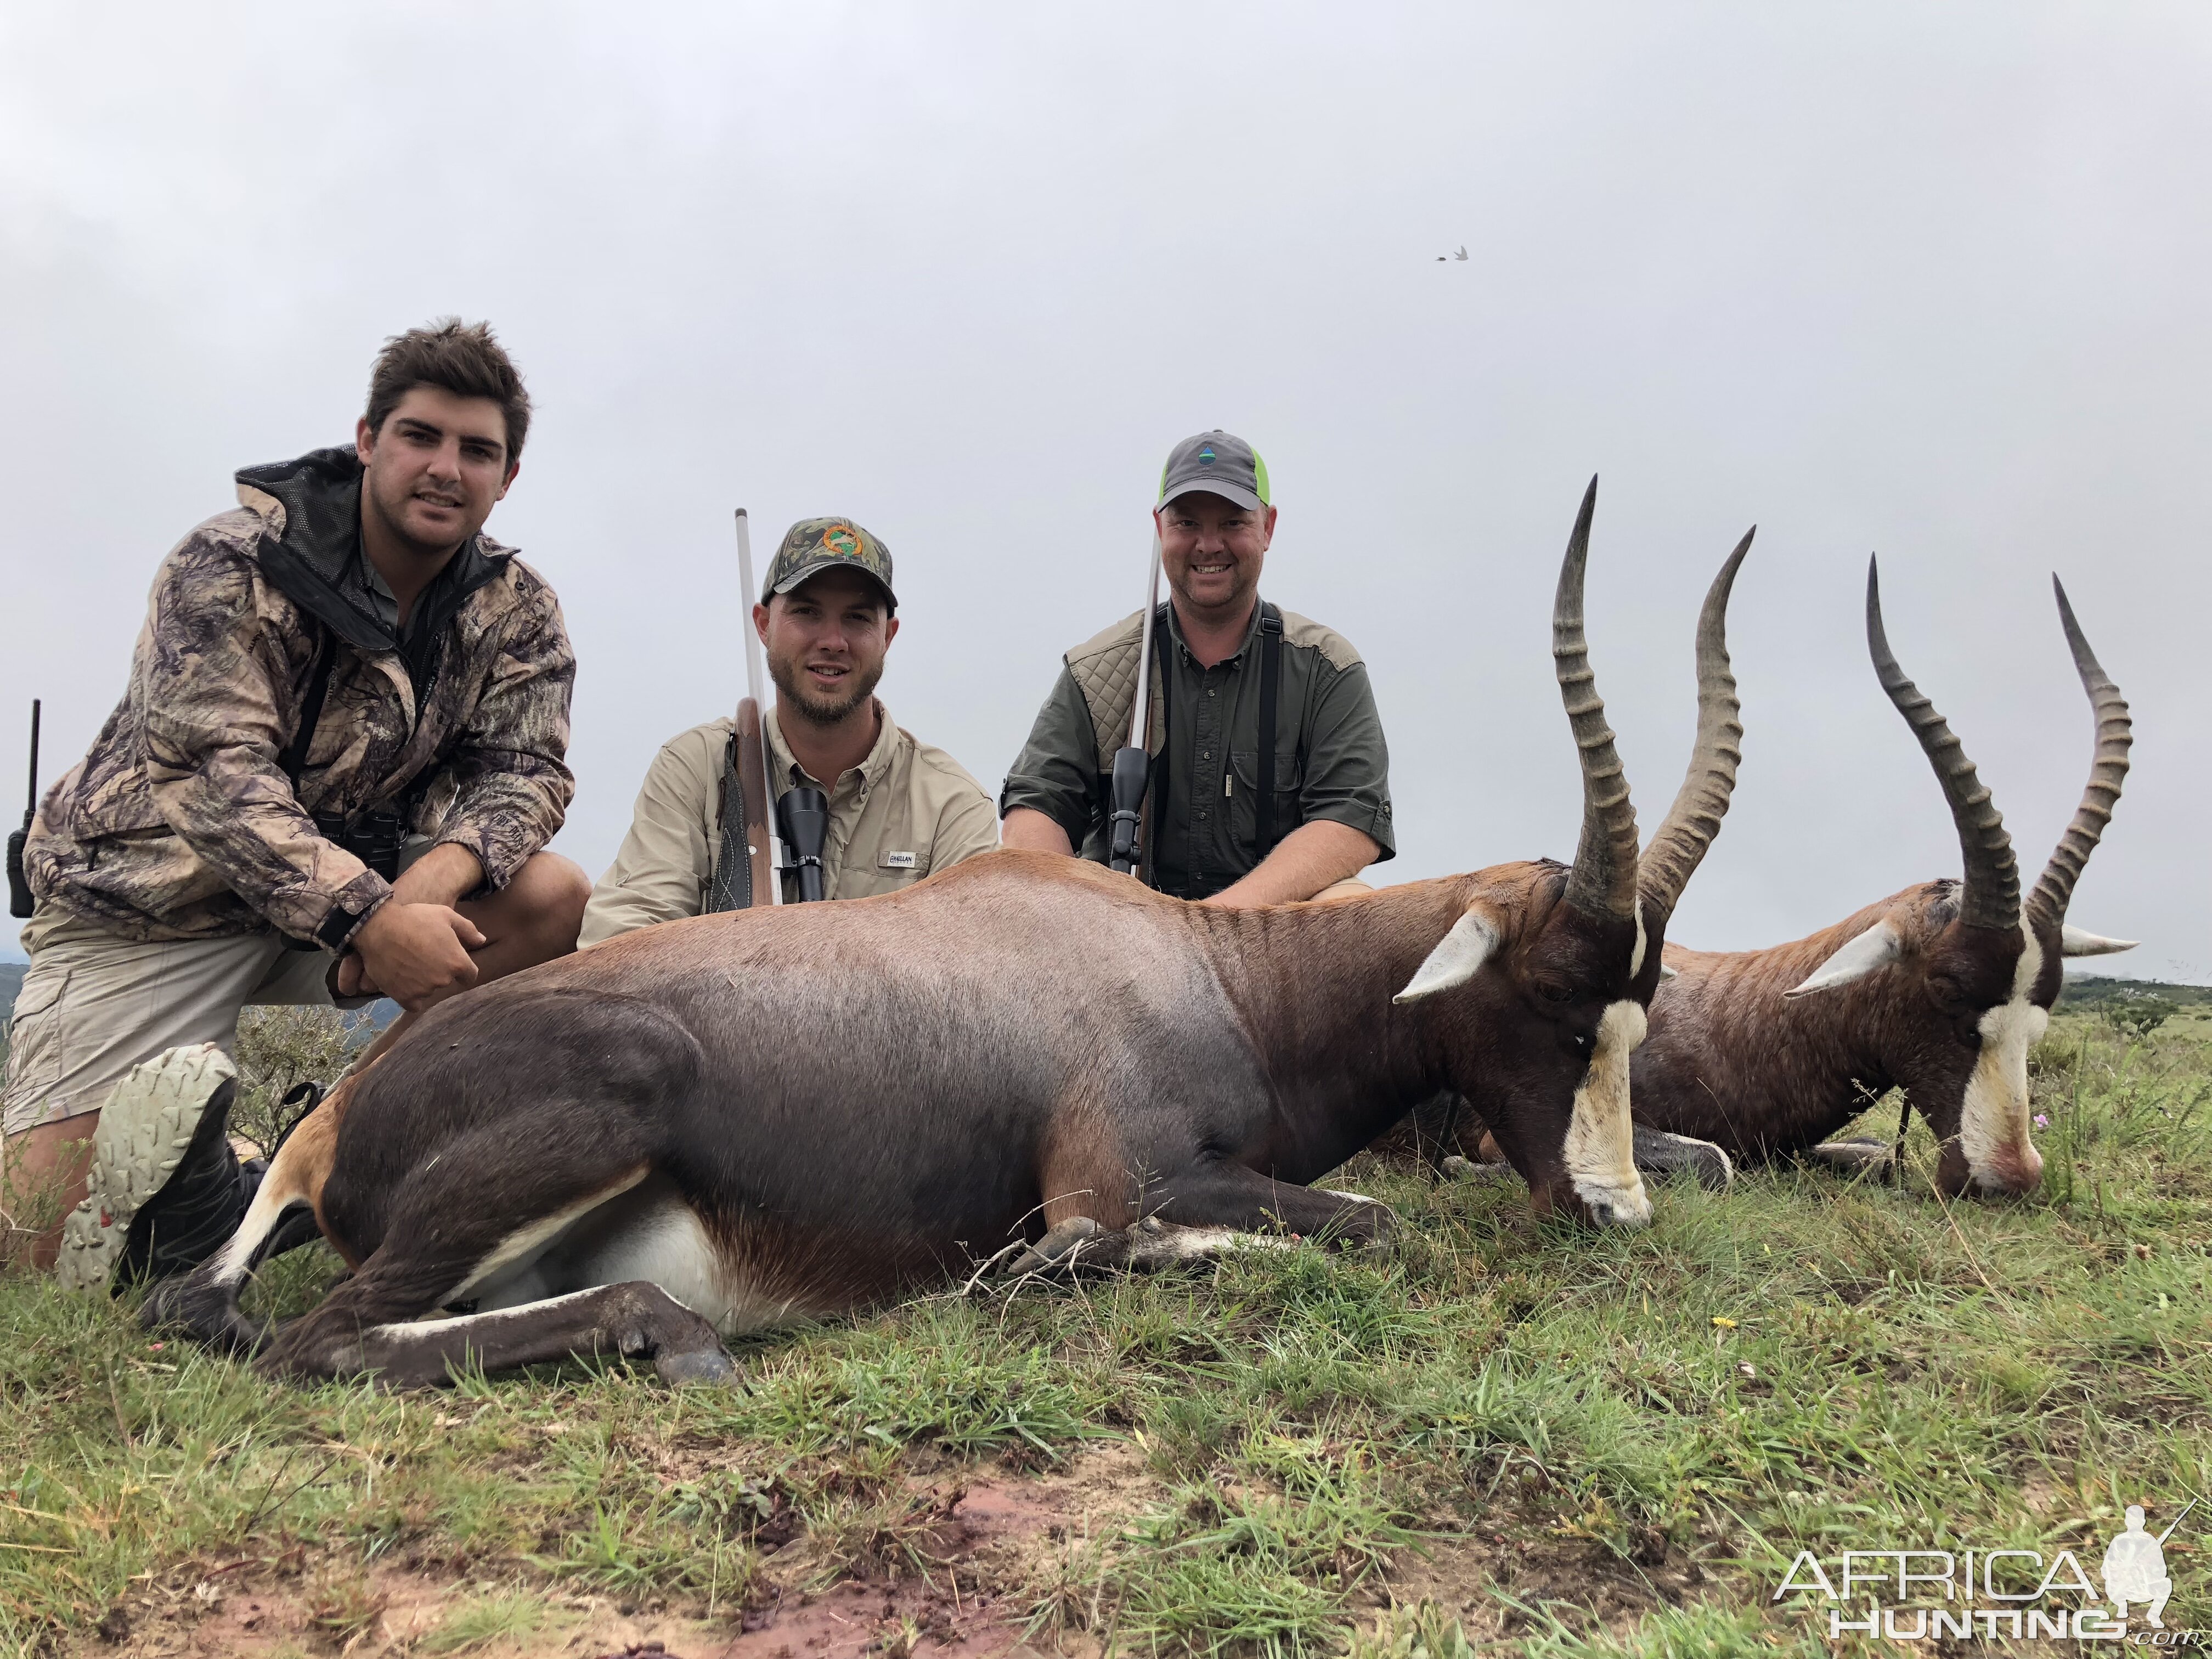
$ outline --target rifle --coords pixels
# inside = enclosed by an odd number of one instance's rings
[[[706,908],[710,912],[783,903],[781,872],[796,867],[802,902],[823,898],[823,854],[829,808],[820,790],[798,787],[774,799],[771,762],[765,730],[765,681],[759,639],[750,614],[755,592],[747,509],[739,507],[735,515],[740,575],[746,602],[743,623],[749,694],[739,702],[724,784],[721,843]]]
[[[1149,735],[1151,662],[1162,559],[1161,542],[1156,528],[1152,550],[1146,600],[1142,615],[1139,659],[1128,741],[1115,756],[1111,776],[1109,866],[1118,872],[1141,874],[1143,854],[1140,844],[1143,806],[1149,781],[1150,761],[1146,749]]]
[[[747,512],[742,507],[735,511],[743,601],[741,624],[746,647],[749,694],[739,701],[723,778],[720,843],[705,908],[710,913],[782,902],[779,871],[782,860],[769,808],[769,763],[762,712],[763,677],[751,611],[754,600]]]
[[[35,817],[41,709],[40,699],[33,699],[30,746],[28,796],[21,828],[9,834],[6,841],[5,866],[10,896],[10,915],[27,919],[33,914],[35,901],[24,869],[23,858],[26,842]]]

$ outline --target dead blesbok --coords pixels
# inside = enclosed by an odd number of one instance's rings
[[[1666,946],[1667,978],[1650,1006],[1650,1035],[1632,1064],[1632,1103],[1638,1125],[1717,1143],[1736,1158],[1759,1159],[1811,1149],[1839,1164],[1881,1161],[1889,1150],[1875,1143],[1822,1144],[1893,1086],[1923,1116],[1942,1146],[1936,1181],[1944,1193],[2021,1194],[2038,1185],[2043,1162],[2031,1139],[2027,1058],[2060,989],[2062,958],[2127,950],[2130,943],[2092,935],[2067,923],[2071,893],[2121,791],[2130,743],[2129,707],[2092,652],[2054,575],[2061,623],[2096,719],[2090,781],[2070,824],[2024,905],[2014,853],[1995,804],[1948,726],[1899,666],[1883,631],[1876,571],[1869,563],[1866,617],[1869,648],[1882,687],[1913,729],[1940,780],[1960,837],[1965,878],[1911,886],[1811,937],[1767,950],[1721,954]]]
[[[1628,1055],[1643,1036],[1664,923],[1717,825],[1733,761],[1702,751],[1655,855],[1639,862],[1631,797],[1587,661],[1582,600],[1595,480],[1569,542],[1553,610],[1555,666],[1580,757],[1585,811],[1575,864],[1515,863],[1337,901],[1238,912],[1181,902],[1080,861],[1004,850],[876,899],[708,915],[645,929],[472,991],[430,1011],[284,1145],[238,1234],[211,1262],[149,1297],[146,1317],[247,1348],[264,1337],[237,1309],[240,1285],[288,1207],[307,1203],[354,1273],[262,1349],[264,1369],[303,1377],[374,1371],[394,1384],[432,1383],[470,1361],[494,1368],[592,1352],[650,1356],[671,1381],[732,1376],[718,1334],[842,1310],[941,1282],[1010,1245],[1030,1267],[1077,1253],[1109,1263],[1200,1255],[1258,1230],[1372,1238],[1389,1215],[1366,1198],[1307,1187],[1438,1088],[1468,1095],[1543,1208],[1640,1225],[1650,1207],[1629,1151]]]

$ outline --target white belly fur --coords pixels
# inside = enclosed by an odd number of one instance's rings
[[[477,1290],[478,1311],[495,1311],[601,1285],[641,1281],[653,1283],[729,1337],[773,1327],[805,1316],[810,1311],[793,1302],[765,1295],[718,1254],[697,1215],[665,1182],[654,1178],[576,1219],[526,1260],[515,1261]]]

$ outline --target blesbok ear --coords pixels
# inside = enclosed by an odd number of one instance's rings
[[[1395,1004],[1406,1004],[1465,983],[1473,978],[1498,946],[1501,937],[1495,922],[1479,908],[1470,908],[1457,920],[1407,984],[1393,999]]]
[[[1887,967],[1901,956],[1904,939],[1893,922],[1882,921],[1840,947],[1802,982],[1783,994],[1786,997],[1792,998],[1848,984]]]
[[[2069,924],[2061,929],[2062,954],[2066,957],[2086,957],[2117,953],[2136,948],[2137,942],[2121,940],[2098,935]]]

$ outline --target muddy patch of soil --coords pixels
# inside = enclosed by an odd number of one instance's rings
[[[1156,1496],[1158,1486],[1133,1448],[1089,1453],[1040,1478],[983,1469],[949,1470],[910,1483],[915,1521],[882,1571],[823,1585],[839,1576],[800,1534],[765,1559],[742,1607],[726,1607],[712,1620],[582,1593],[532,1577],[497,1581],[430,1559],[348,1567],[337,1556],[297,1548],[276,1558],[186,1564],[162,1575],[64,1651],[118,1659],[194,1659],[302,1653],[374,1659],[453,1650],[477,1659],[996,1659],[1017,1648],[1041,1591],[1064,1576],[1072,1552]],[[1038,1649],[1078,1653],[1085,1644],[1042,1639]],[[486,1613],[508,1608],[514,1630]],[[466,1646],[455,1640],[470,1619]]]
[[[1632,1628],[1658,1606],[1692,1601],[1709,1593],[1707,1576],[1695,1559],[1655,1532],[1645,1537],[1630,1559],[1587,1539],[1494,1531],[1477,1525],[1459,1531],[1440,1525],[1420,1549],[1401,1552],[1384,1580],[1372,1586],[1365,1600],[1375,1609],[1430,1602],[1460,1622],[1474,1644],[1511,1638],[1528,1630],[1529,1620],[1511,1602],[1534,1607],[1549,1606],[1571,1627],[1601,1628],[1618,1635]]]

